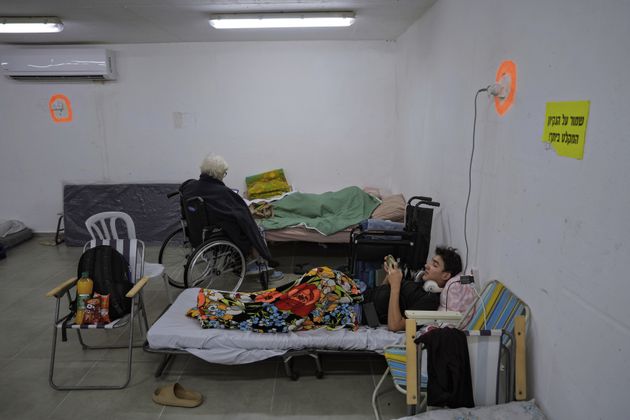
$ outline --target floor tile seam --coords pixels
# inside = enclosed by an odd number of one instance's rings
[[[24,345],[23,348],[18,351],[12,358],[13,359],[27,360],[30,358],[21,358],[20,355],[24,352],[30,349],[28,345]],[[43,335],[44,335],[45,331],[50,327],[48,326],[44,326],[46,327],[42,327],[41,332],[36,336]],[[33,333],[29,331],[29,338],[32,334]],[[47,321],[51,318],[46,318]]]
[[[92,364],[85,374],[81,377],[76,386],[80,386],[95,367],[97,363],[97,361],[93,361]],[[70,395],[73,391],[69,390],[66,395],[61,401],[61,402],[56,405],[55,409],[53,409],[48,417],[48,418],[52,418],[55,412]]]
[[[270,399],[269,412],[270,415],[273,416],[273,408],[274,404],[277,385],[278,377],[279,373],[280,365],[278,362],[276,365],[276,370],[273,383],[272,391]]]
[[[127,360],[104,359],[98,359],[100,360],[96,360],[90,361],[95,363],[116,364],[122,364],[127,365]],[[135,365],[155,365],[156,363],[155,361],[151,360],[134,360],[132,357],[132,369],[133,369]]]
[[[24,316],[14,316],[3,314],[2,315],[2,321],[13,321],[24,320]],[[29,320],[38,321],[46,321],[46,323],[50,323],[50,317],[48,316],[31,316],[30,315]],[[6,308],[0,308],[0,314],[4,309]],[[50,325],[47,326],[50,327]]]
[[[48,419],[53,418],[54,414],[69,397],[72,391],[66,391],[65,390],[66,394],[61,400],[53,409],[47,417]]]

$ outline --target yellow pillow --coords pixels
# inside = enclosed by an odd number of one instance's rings
[[[259,198],[270,198],[291,191],[291,187],[286,180],[283,169],[276,169],[262,173],[246,177],[247,197],[251,200]]]

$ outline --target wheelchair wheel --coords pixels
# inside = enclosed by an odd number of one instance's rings
[[[200,287],[228,291],[235,291],[239,289],[244,278],[246,270],[245,258],[239,248],[229,241],[223,240],[211,240],[205,242],[198,247],[190,257],[184,271],[185,284],[189,287]]]
[[[179,288],[185,288],[184,277],[184,273],[187,261],[192,252],[189,242],[185,235],[183,228],[179,229],[171,233],[163,243],[159,251],[158,262],[164,266],[164,272],[170,285]]]

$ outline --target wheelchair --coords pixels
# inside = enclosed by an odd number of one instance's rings
[[[181,227],[170,234],[162,244],[159,253],[158,260],[164,267],[164,271],[169,284],[177,288],[201,287],[229,291],[235,291],[240,288],[246,273],[246,263],[244,253],[228,237],[220,227],[212,224],[208,216],[203,198],[199,197],[194,197],[184,200],[181,187],[179,191],[166,195],[170,198],[179,194],[182,215]]]
[[[411,279],[414,273],[422,269],[427,261],[430,243],[433,214],[433,208],[439,207],[440,203],[436,202],[430,197],[414,196],[407,201],[404,226],[402,230],[366,230],[359,225],[351,231],[349,247],[350,247],[350,255],[348,265],[351,275],[356,276],[360,270],[361,263],[368,263],[367,269],[375,269],[383,264],[384,257],[389,254],[399,258],[399,265],[403,271],[406,280]]]

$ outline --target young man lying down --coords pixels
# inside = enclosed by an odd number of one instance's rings
[[[403,315],[406,310],[450,310],[461,311],[465,310],[475,297],[474,291],[469,287],[462,288],[459,282],[459,275],[462,269],[461,259],[456,249],[449,247],[437,247],[434,255],[425,265],[419,282],[401,280],[403,276],[397,265],[385,262],[384,267],[387,274],[381,286],[367,290],[364,294],[364,307],[372,302],[380,323],[386,324],[391,331],[400,331],[405,329],[405,320]],[[448,297],[452,298],[448,307]]]
[[[239,329],[245,331],[274,333],[304,330],[325,327],[329,329],[358,328],[362,302],[373,302],[380,322],[387,325],[391,331],[404,330],[404,311],[408,309],[419,310],[436,310],[440,305],[440,291],[461,269],[461,259],[454,248],[438,248],[435,255],[425,266],[422,282],[402,281],[402,274],[398,267],[385,263],[387,276],[383,285],[362,294],[355,281],[343,273],[326,267],[314,268],[295,281],[272,289],[251,293],[218,291],[210,289],[200,289],[196,306],[188,311],[187,315],[198,319],[203,328]]]

